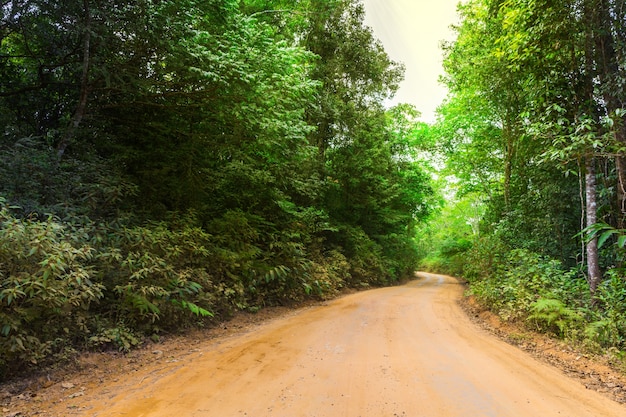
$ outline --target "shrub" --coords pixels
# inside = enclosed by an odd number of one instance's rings
[[[48,356],[60,351],[73,340],[83,340],[89,332],[88,323],[90,306],[102,298],[104,287],[94,279],[93,261],[96,250],[83,240],[86,230],[65,225],[52,218],[42,221],[14,218],[5,205],[0,210],[0,355],[0,368],[8,372],[25,364],[36,364]]]
[[[588,338],[603,347],[616,347],[622,349],[626,347],[626,279],[624,279],[624,271],[617,269],[607,271],[605,280],[599,286],[595,295],[596,308],[591,312],[595,313],[591,316],[594,321],[590,323],[585,332]]]
[[[137,336],[133,331],[124,324],[121,324],[116,326],[108,326],[102,329],[88,339],[88,345],[99,349],[106,348],[113,348],[124,352],[128,352],[133,348],[139,346],[141,343],[141,337]]]
[[[530,314],[527,319],[535,325],[539,331],[551,332],[564,338],[570,334],[582,324],[583,318],[579,313],[565,306],[562,301],[554,299],[541,298],[533,303],[530,308]]]
[[[533,305],[541,298],[569,301],[563,297],[566,288],[578,288],[574,283],[578,280],[574,271],[567,271],[562,268],[560,262],[546,258],[523,249],[516,249],[496,259],[491,265],[492,272],[489,276],[472,282],[471,289],[478,299],[497,312],[505,319],[523,319],[531,313]]]
[[[504,243],[495,236],[481,238],[476,240],[471,248],[464,255],[463,277],[470,282],[476,281],[492,277],[497,274],[503,260],[506,256],[508,249]]]
[[[505,319],[524,319],[540,331],[553,333],[558,336],[578,340],[595,349],[617,348],[624,349],[626,342],[626,281],[623,277],[623,272],[617,269],[609,270],[596,292],[594,300],[591,298],[586,280],[574,269],[564,270],[560,263],[528,251],[518,249],[496,258],[496,262],[492,263],[490,275],[471,281],[471,291],[482,303]]]
[[[611,318],[607,318],[602,320],[594,321],[586,325],[584,331],[584,335],[587,340],[595,344],[601,348],[607,348],[611,347],[624,348],[624,337],[625,323],[622,319],[617,321]]]
[[[331,250],[320,259],[312,263],[305,285],[307,288],[307,294],[313,295],[323,299],[333,296],[342,288],[346,285],[350,278],[350,265],[344,255],[337,250]]]
[[[130,323],[148,329],[157,322],[163,327],[183,325],[197,317],[211,317],[212,297],[207,293],[215,289],[206,267],[211,265],[210,235],[198,227],[188,224],[183,225],[177,230],[172,230],[164,223],[150,223],[145,226],[107,228],[100,231],[101,240],[103,244],[97,256],[97,266],[100,273],[100,279],[107,289],[105,293],[107,316],[113,315],[116,322]]]

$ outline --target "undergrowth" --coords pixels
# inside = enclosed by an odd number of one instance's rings
[[[490,253],[487,265],[483,248],[476,248],[466,252],[465,261],[468,267],[464,276],[469,280],[470,292],[483,305],[499,315],[503,320],[520,322],[534,330],[551,334],[578,344],[594,353],[617,352],[617,357],[624,357],[621,353],[626,350],[626,281],[623,271],[615,269],[609,271],[592,300],[585,278],[575,269],[566,269],[559,262],[523,249]]]
[[[289,303],[311,297],[324,299],[332,296],[345,286],[380,285],[381,260],[373,253],[348,259],[340,248],[324,251],[298,243],[287,234],[263,233],[258,218],[240,211],[231,211],[201,227],[192,214],[167,221],[139,224],[122,220],[94,222],[84,217],[68,215],[63,220],[54,216],[19,217],[13,213],[21,208],[12,208],[0,200],[0,380],[70,358],[75,352],[86,349],[113,349],[126,352],[140,345],[147,337],[157,340],[162,333],[179,331],[186,328],[206,326],[229,317],[237,310],[257,311],[264,306]],[[353,237],[357,244],[372,246],[363,235]]]

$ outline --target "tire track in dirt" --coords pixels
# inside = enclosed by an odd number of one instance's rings
[[[539,415],[543,417],[614,417],[626,415],[626,408],[592,391],[553,368],[534,359],[519,349],[499,340],[471,322],[457,304],[464,287],[453,278],[430,274],[420,274],[419,279],[402,286],[359,292],[264,324],[248,333],[207,343],[176,363],[156,369],[146,369],[117,385],[104,384],[88,397],[82,398],[64,415],[144,417],[225,417],[295,417],[325,417],[336,416],[361,417],[404,416],[408,417],[489,416],[506,417]]]

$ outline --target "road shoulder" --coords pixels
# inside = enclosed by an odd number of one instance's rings
[[[506,342],[517,347],[533,356],[533,357],[558,369],[571,378],[579,380],[586,388],[600,393],[621,404],[626,404],[626,362],[619,363],[615,356],[608,352],[604,355],[592,354],[584,351],[579,347],[565,341],[551,337],[547,335],[531,331],[520,323],[512,323],[503,321],[495,314],[483,307],[471,296],[467,296],[459,300],[459,304],[473,322],[482,328]]]

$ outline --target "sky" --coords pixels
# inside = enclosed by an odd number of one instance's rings
[[[449,26],[458,22],[456,6],[460,0],[363,0],[366,12],[365,23],[373,29],[375,35],[383,44],[391,59],[404,64],[406,68],[405,79],[391,104],[404,103],[413,104],[422,114],[422,121],[433,122],[435,118],[435,111],[446,95],[446,88],[438,83],[439,76],[443,74],[441,40],[453,40],[454,36]]]

